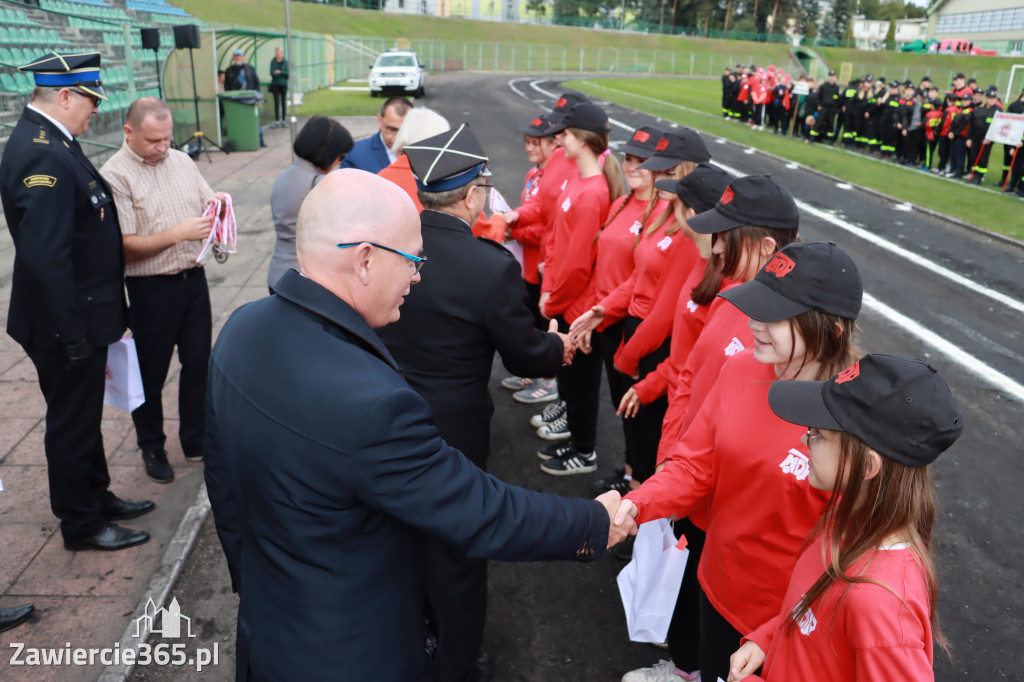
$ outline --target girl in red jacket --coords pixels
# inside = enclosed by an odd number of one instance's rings
[[[610,204],[622,195],[624,182],[618,161],[608,151],[609,118],[599,106],[585,101],[568,109],[563,119],[547,132],[559,134],[566,157],[576,161],[578,172],[561,193],[556,204],[550,248],[547,252],[540,304],[541,313],[548,319],[557,319],[563,332],[567,332],[570,324],[594,304],[594,265],[599,232],[607,217]],[[579,353],[571,365],[564,366],[558,377],[559,394],[566,403],[568,427],[572,435],[564,441],[557,441],[538,451],[543,472],[559,476],[587,473],[597,470],[595,448],[601,364],[600,353]]]
[[[820,380],[849,365],[856,356],[852,339],[862,294],[859,272],[851,259],[834,244],[794,243],[778,252],[754,279],[721,295],[748,315],[755,348],[730,357],[665,468],[623,499],[617,518],[628,512],[640,522],[701,511],[707,523],[707,534],[697,573],[703,592],[700,602],[700,665],[702,679],[725,678],[729,672],[729,658],[739,644],[741,635],[777,614],[795,557],[827,502],[827,494],[807,484],[807,453],[801,442],[802,430],[774,416],[768,405],[768,388],[774,381]],[[713,219],[701,227],[708,230],[719,216],[711,212],[690,220],[691,225],[708,215]]]
[[[577,340],[594,329],[606,329],[622,321],[622,330],[615,341],[604,333],[603,338],[611,382],[631,382],[648,374],[668,355],[672,309],[687,276],[700,256],[691,237],[692,231],[676,220],[673,211],[667,210],[669,197],[659,197],[654,186],[656,177],[668,175],[673,186],[678,178],[684,177],[710,158],[706,145],[696,131],[685,128],[664,134],[653,148],[655,153],[640,165],[634,173],[647,179],[646,192],[658,206],[657,214],[648,226],[637,225],[631,240],[632,272],[614,289],[599,293],[597,304],[573,322],[571,332]],[[632,481],[641,482],[653,474],[662,419],[668,402],[654,401],[632,419],[624,422],[626,449],[626,466],[610,478],[600,481],[594,489],[617,489],[621,493],[629,489]],[[612,396],[616,407],[621,403],[624,390]],[[655,304],[664,301],[655,314]],[[602,256],[599,248],[599,265]]]
[[[731,660],[730,682],[746,679],[782,680],[819,679],[840,682],[867,680],[933,680],[933,638],[946,649],[936,618],[937,582],[931,543],[935,507],[928,465],[953,444],[962,432],[963,416],[942,377],[928,364],[915,358],[869,354],[827,382],[778,382],[769,389],[770,407],[782,420],[809,427],[803,439],[809,450],[808,483],[833,494],[811,538],[797,560],[779,614],[748,635]],[[750,676],[763,664],[761,677]]]

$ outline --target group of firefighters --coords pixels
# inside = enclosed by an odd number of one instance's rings
[[[948,92],[943,95],[927,75],[916,85],[911,81],[886,80],[869,73],[842,86],[831,69],[824,80],[812,81],[803,76],[794,81],[780,68],[737,65],[722,75],[722,116],[760,130],[771,127],[774,133],[804,138],[807,143],[843,144],[846,148],[921,170],[982,184],[987,174],[993,143],[985,139],[995,113],[1005,110],[995,84],[981,90],[976,80],[957,73]],[[998,186],[1005,192],[1015,192],[1024,199],[1024,153],[1018,154],[1019,145],[1003,145],[1003,172]],[[1005,109],[1011,113],[1024,114],[1024,92]]]

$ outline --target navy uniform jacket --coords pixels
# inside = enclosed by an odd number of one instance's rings
[[[351,307],[311,280],[289,270],[276,285],[277,295],[242,306],[227,321],[212,352],[209,376],[205,477],[216,523],[240,600],[236,679],[327,681],[399,680],[414,682],[432,680],[431,662],[425,652],[424,593],[420,551],[423,534],[430,534],[469,556],[508,560],[591,559],[602,554],[607,541],[608,515],[594,500],[565,499],[507,485],[480,470],[441,439],[425,402],[406,382],[377,335]]]
[[[342,158],[341,168],[354,168],[375,174],[379,173],[382,169],[390,165],[391,161],[387,153],[387,149],[379,132],[377,132],[369,137],[355,142],[352,149]]]
[[[426,209],[421,214],[423,251],[428,259],[422,270],[422,281],[413,286],[402,307],[400,320],[377,331],[380,337],[395,358],[409,383],[429,403],[441,434],[482,468],[486,461],[489,437],[489,424],[494,408],[488,385],[496,348],[507,370],[518,376],[554,376],[562,364],[563,344],[557,336],[538,330],[527,306],[527,295],[518,263],[510,253],[495,243],[475,238],[466,222],[454,216]]]
[[[110,187],[74,141],[69,143],[63,133],[46,118],[26,107],[6,146],[0,164],[0,197],[15,247],[11,300],[6,332],[27,350],[58,351],[61,346],[87,339],[92,347],[106,346],[118,340],[126,328],[126,302],[123,285],[124,261],[122,239]]]

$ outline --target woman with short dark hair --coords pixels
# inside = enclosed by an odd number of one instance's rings
[[[353,140],[347,129],[335,120],[325,116],[318,115],[312,117],[297,134],[293,146],[296,161],[277,177],[273,186],[270,200],[276,235],[275,247],[269,266],[267,283],[271,293],[278,279],[289,269],[299,269],[295,251],[295,230],[298,213],[304,199],[321,177],[337,167],[343,157],[353,147]]]

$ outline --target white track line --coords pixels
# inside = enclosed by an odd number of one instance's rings
[[[898,327],[962,367],[969,373],[998,390],[1024,403],[1024,385],[984,363],[966,351],[865,292],[863,300],[863,305],[879,314]],[[870,243],[893,253],[966,288],[993,299],[1015,310],[1024,312],[1024,303],[951,272],[937,264],[863,229],[803,202],[797,201],[798,208],[804,211],[866,240]],[[632,132],[633,127],[609,117],[610,123],[622,129]],[[738,170],[716,162],[719,167],[736,176],[744,175]],[[530,83],[534,89],[549,96],[555,97],[538,86],[536,80]]]

